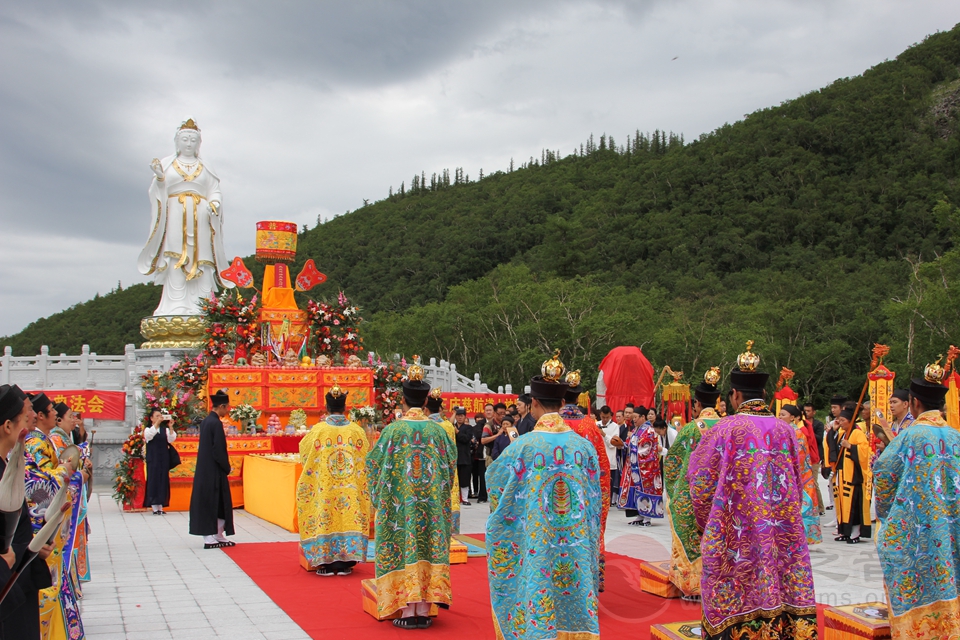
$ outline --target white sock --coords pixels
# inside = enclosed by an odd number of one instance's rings
[[[162,511],[162,505],[151,505],[154,512],[157,512]]]
[[[467,501],[468,499],[469,494],[469,490],[465,488],[461,488],[460,490],[461,496],[461,501]]]
[[[220,541],[215,537],[217,536],[207,535],[203,537],[204,543],[207,544],[215,544]]]
[[[430,603],[424,602],[418,602],[415,606],[417,616],[425,617],[429,617],[430,607]]]
[[[861,525],[857,524],[859,525],[852,525],[851,528],[851,533],[850,538],[857,538],[861,535],[860,534]]]
[[[401,609],[401,618],[408,618],[416,616],[416,604],[409,604]]]
[[[225,520],[223,519],[218,519],[218,532],[216,536],[217,541],[222,542],[226,542],[228,541],[224,534]]]

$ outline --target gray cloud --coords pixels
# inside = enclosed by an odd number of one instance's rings
[[[15,332],[31,320],[138,278],[131,260],[147,236],[149,160],[172,153],[172,135],[182,119],[195,116],[203,129],[202,155],[223,179],[227,253],[240,256],[251,252],[254,221],[280,217],[307,224],[360,206],[364,198],[378,199],[414,174],[462,166],[472,177],[536,155],[545,147],[568,153],[591,133],[609,132],[622,142],[632,130],[673,129],[690,139],[751,112],[800,95],[889,58],[933,31],[952,28],[960,16],[956,2],[841,1],[704,2],[487,2],[209,3],[167,2],[157,9],[142,3],[41,1],[0,7],[0,220],[6,236],[33,246],[35,237],[49,238],[51,246],[72,248],[73,260],[33,251],[0,254],[0,334]],[[11,281],[28,277],[48,284],[46,298]]]

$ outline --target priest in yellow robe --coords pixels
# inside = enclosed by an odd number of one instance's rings
[[[857,404],[848,401],[840,412],[836,420],[839,430],[839,441],[840,453],[833,480],[833,491],[838,523],[838,534],[834,541],[844,541],[850,544],[856,544],[860,542],[861,537],[871,538],[871,526],[870,505],[872,489],[872,472],[870,464],[872,454],[866,434],[853,422]]]
[[[450,421],[442,415],[442,409],[443,400],[441,387],[436,387],[431,390],[425,404],[429,419],[439,424],[450,438],[451,446],[456,450],[456,429]],[[460,534],[460,494],[458,482],[453,482],[451,486],[451,534]]]
[[[348,394],[335,384],[326,395],[327,417],[313,427],[300,443],[300,453],[303,469],[297,487],[297,514],[303,555],[319,576],[349,575],[354,565],[366,559],[368,540],[370,504],[364,460],[370,448],[363,428],[343,415]]]

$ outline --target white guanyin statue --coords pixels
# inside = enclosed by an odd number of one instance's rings
[[[229,265],[223,250],[221,197],[219,177],[199,158],[200,130],[192,118],[181,125],[175,136],[176,154],[160,160],[154,159],[150,165],[155,175],[148,192],[151,205],[151,227],[150,236],[138,259],[138,270],[145,275],[153,275],[154,283],[163,286],[162,298],[153,316],[194,316],[199,314],[198,300],[206,298],[220,286],[232,289],[233,283],[221,280],[220,271]]]

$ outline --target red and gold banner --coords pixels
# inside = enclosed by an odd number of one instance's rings
[[[784,385],[781,389],[777,390],[774,394],[775,403],[774,412],[775,415],[779,415],[779,412],[785,404],[796,405],[799,397],[797,393],[788,385]]]
[[[875,369],[868,373],[869,387],[869,395],[871,402],[871,411],[875,414],[871,417],[876,417],[876,412],[880,411],[884,414],[884,419],[889,423],[894,420],[890,407],[890,400],[892,393],[894,384],[895,374],[882,364],[879,364]]]
[[[125,417],[126,392],[120,391],[86,390],[49,390],[42,390],[53,403],[65,403],[74,411],[81,412],[84,418],[124,421]],[[28,393],[39,393],[36,391],[28,391]]]
[[[259,423],[265,425],[270,415],[288,416],[294,409],[302,409],[308,414],[308,419],[316,422],[325,411],[325,394],[335,383],[348,393],[346,406],[348,410],[353,407],[374,406],[373,369],[337,367],[330,368],[211,367],[208,374],[208,397],[222,388],[230,397],[231,405],[248,404],[262,412]]]
[[[476,393],[466,393],[446,392],[442,394],[443,402],[443,412],[446,417],[453,412],[454,408],[460,406],[466,409],[468,416],[483,412],[485,404],[492,404],[503,403],[508,406],[511,404],[516,403],[518,396],[514,394]]]

